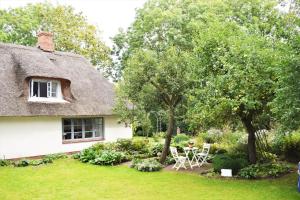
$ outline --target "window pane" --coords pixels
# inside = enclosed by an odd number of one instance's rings
[[[85,125],[85,132],[93,131],[93,123],[92,119],[84,119]]]
[[[63,138],[64,140],[68,140],[72,138],[71,135],[72,135],[70,131],[69,133],[65,133],[63,134]]]
[[[85,132],[85,138],[92,138],[93,136],[93,132],[91,131],[87,132]]]
[[[39,82],[40,88],[39,87],[40,91],[40,97],[47,97],[47,83],[45,82]]]
[[[38,82],[33,82],[33,92],[32,96],[34,97],[38,97]]]
[[[51,95],[53,97],[57,97],[57,82],[52,82],[52,86]]]
[[[66,119],[62,120],[64,121],[64,126],[69,125],[71,125],[71,119]]]
[[[82,137],[82,132],[76,132],[78,133],[74,132],[74,139],[81,139]]]
[[[65,127],[64,125],[64,133],[69,132],[73,131],[72,130],[70,125],[66,125]]]

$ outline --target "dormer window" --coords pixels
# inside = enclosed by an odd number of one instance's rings
[[[60,81],[56,80],[38,79],[31,79],[30,82],[30,96],[29,100],[32,101],[55,101],[60,100],[64,101],[62,97]]]

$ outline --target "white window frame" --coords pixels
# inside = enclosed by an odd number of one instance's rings
[[[63,100],[60,81],[56,80],[38,79],[31,79],[29,83],[29,101],[53,101],[55,102],[60,101],[65,102],[67,101]],[[42,83],[46,83],[47,85],[47,97],[39,97],[40,95],[40,88],[38,91],[38,96],[33,96],[33,88],[34,82]],[[56,96],[53,96],[54,92],[52,87],[54,82],[56,86],[55,95]]]

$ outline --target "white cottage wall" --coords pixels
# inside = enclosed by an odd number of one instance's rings
[[[62,117],[0,117],[0,159],[4,158],[9,159],[24,157],[29,157],[50,154],[54,153],[69,152],[79,151],[92,145],[97,142],[85,142],[66,144],[62,144]],[[132,131],[130,127],[125,127],[125,123],[118,123],[118,118],[115,116],[104,117],[104,127],[105,141],[114,141],[120,138],[132,138]]]

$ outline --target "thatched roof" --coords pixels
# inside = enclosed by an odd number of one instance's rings
[[[109,115],[113,114],[112,110],[114,103],[114,85],[107,80],[83,57],[72,53],[54,52],[45,52],[37,48],[24,46],[0,43],[0,116],[78,116]],[[28,102],[28,88],[24,87],[26,80],[31,77],[43,77],[60,79],[70,81],[70,86],[73,99],[70,103],[52,103]]]

